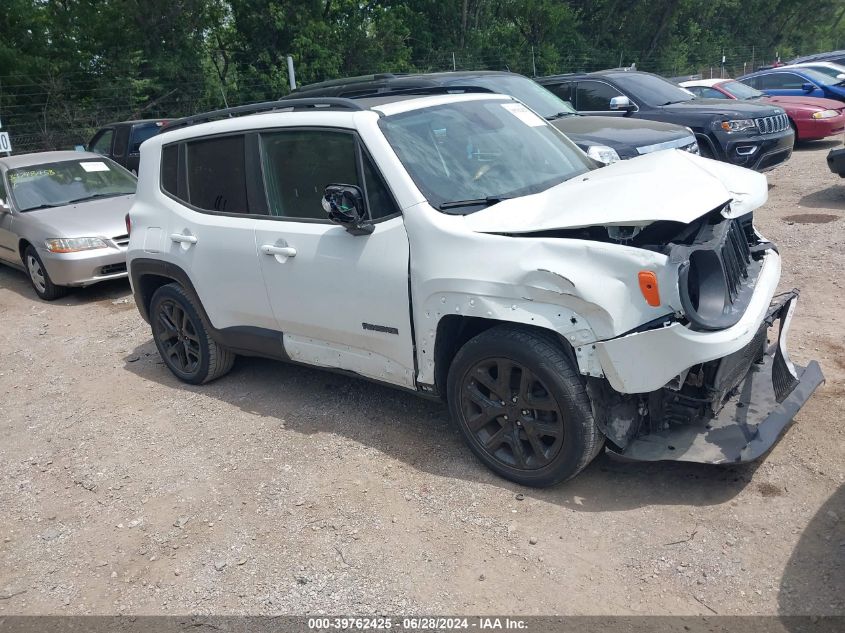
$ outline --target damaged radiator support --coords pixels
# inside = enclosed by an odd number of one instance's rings
[[[793,365],[786,350],[785,341],[798,293],[793,291],[781,296],[771,307],[759,330],[748,345],[729,356],[694,367],[667,386],[651,393],[626,395],[614,392],[604,380],[590,379],[587,387],[593,401],[606,403],[595,411],[597,421],[611,443],[607,450],[628,459],[649,461],[672,460],[717,463],[731,463],[753,460],[766,451],[786,428],[795,413],[824,379],[815,361],[806,368]],[[779,324],[775,343],[767,348],[768,328]]]

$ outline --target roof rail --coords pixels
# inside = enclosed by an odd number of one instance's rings
[[[402,88],[403,87],[393,88],[386,86],[374,87],[372,91],[368,92],[360,92],[348,98],[355,99],[409,95],[431,95],[459,93],[476,93],[499,94],[489,88],[473,85],[439,85],[437,86],[422,86]]]
[[[289,110],[301,108],[343,108],[356,111],[360,111],[365,109],[359,104],[350,99],[324,97],[326,98],[289,98],[273,101],[250,104],[211,111],[174,120],[164,126],[159,133],[164,133],[176,129],[207,122],[217,119],[253,114],[270,112],[278,110]]]

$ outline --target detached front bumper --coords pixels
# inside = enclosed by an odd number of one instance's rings
[[[791,423],[796,414],[824,379],[819,365],[813,360],[805,367],[794,365],[789,358],[786,348],[786,339],[798,294],[793,292],[770,307],[765,320],[765,326],[778,326],[777,342],[769,347],[758,361],[754,363],[716,414],[701,417],[684,424],[666,423],[663,429],[636,437],[623,450],[608,446],[608,451],[630,460],[643,461],[661,461],[666,460],[711,463],[739,463],[755,460],[771,449]]]
[[[52,253],[44,249],[39,249],[39,254],[53,283],[64,286],[86,286],[106,280],[122,278],[127,276],[126,259],[126,251],[122,248],[109,247],[95,250],[61,254]]]

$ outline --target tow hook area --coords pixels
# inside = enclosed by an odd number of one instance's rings
[[[638,423],[630,428],[628,437],[608,444],[608,451],[629,460],[644,461],[670,460],[718,464],[753,461],[768,452],[780,438],[800,409],[824,379],[818,363],[812,360],[806,367],[793,364],[786,349],[786,338],[797,301],[798,291],[792,291],[777,298],[768,311],[759,335],[745,349],[717,361],[710,367],[699,367],[686,382],[708,397],[686,396],[678,385],[671,384],[641,400],[637,410]],[[770,328],[778,328],[775,343],[766,346],[766,335]],[[608,429],[613,431],[613,420],[607,420]]]

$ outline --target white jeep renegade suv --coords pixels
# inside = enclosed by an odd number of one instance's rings
[[[136,301],[168,369],[186,383],[205,383],[229,372],[236,354],[262,356],[342,371],[443,399],[473,452],[495,472],[522,484],[544,486],[570,478],[584,468],[602,447],[631,459],[739,462],[758,458],[775,442],[823,378],[815,361],[805,368],[791,364],[784,343],[798,293],[775,296],[780,272],[779,253],[752,226],[752,210],[766,202],[767,186],[763,175],[678,151],[661,152],[600,168],[558,131],[518,101],[496,94],[397,96],[369,99],[297,99],[235,108],[178,120],[143,145],[137,197],[132,210],[128,265]]]

